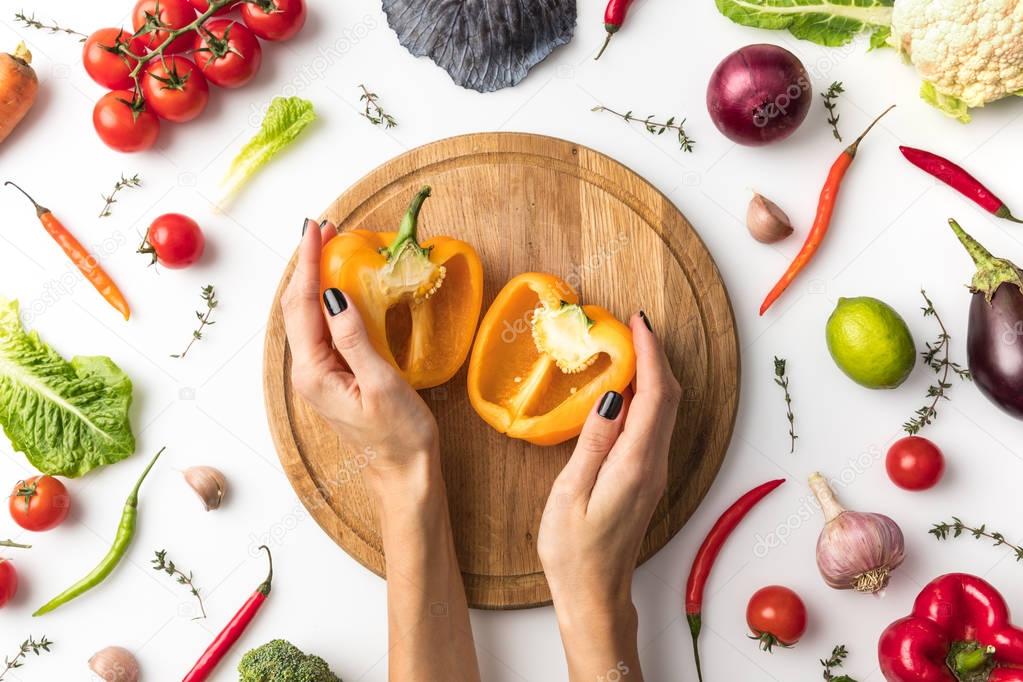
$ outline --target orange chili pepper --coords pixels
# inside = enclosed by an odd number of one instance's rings
[[[539,445],[554,445],[578,436],[589,413],[600,396],[611,390],[622,392],[635,376],[636,362],[631,330],[602,307],[579,304],[577,294],[568,283],[550,274],[524,273],[510,280],[498,294],[479,327],[469,364],[467,386],[470,402],[475,410],[488,424],[501,433]]]
[[[855,157],[859,144],[876,123],[896,105],[892,105],[878,116],[856,140],[843,151],[833,164],[820,194],[816,216],[803,246],[786,271],[765,298],[758,313],[762,316],[766,311],[780,296],[809,262],[818,250],[829,228],[841,184],[847,171]]]
[[[40,205],[26,192],[15,183],[8,181],[4,184],[13,186],[33,203],[40,221],[46,231],[57,243],[73,263],[109,304],[121,313],[127,321],[130,317],[130,308],[125,298],[114,282],[101,266],[96,258],[90,254],[87,250],[48,209]]]

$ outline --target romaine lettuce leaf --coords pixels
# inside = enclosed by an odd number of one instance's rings
[[[968,107],[963,101],[956,97],[939,93],[933,83],[929,81],[924,81],[921,86],[920,91],[920,96],[923,100],[942,111],[947,115],[956,119],[962,123],[969,123],[971,120]]]
[[[293,97],[275,97],[271,102],[262,122],[260,130],[241,150],[235,158],[221,183],[224,193],[219,205],[226,206],[249,178],[281,151],[292,143],[295,138],[316,118],[312,103],[301,98]]]
[[[132,399],[132,383],[125,373],[109,358],[96,356],[74,358],[69,362],[41,340],[36,332],[27,333],[20,322],[18,302],[0,298],[0,424],[15,450],[24,452],[32,465],[44,474],[78,477],[97,467],[124,459],[134,453],[135,441],[129,421],[128,412]]]
[[[890,25],[894,0],[715,0],[719,11],[733,21],[742,25],[770,29],[787,29],[796,37],[827,46],[840,46],[850,42],[859,32],[873,28],[887,29]],[[879,46],[872,41],[872,47]]]

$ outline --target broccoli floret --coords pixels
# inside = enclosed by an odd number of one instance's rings
[[[239,663],[238,670],[240,674],[239,682],[342,682],[340,678],[333,674],[324,660],[318,656],[306,654],[285,639],[275,639],[246,653]]]

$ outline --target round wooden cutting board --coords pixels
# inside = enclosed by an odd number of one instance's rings
[[[417,148],[377,168],[339,197],[323,214],[341,229],[394,230],[414,193],[426,183],[434,189],[421,214],[420,236],[450,235],[473,244],[481,257],[485,273],[484,312],[506,281],[525,271],[551,272],[577,288],[581,301],[607,307],[622,321],[641,308],[647,313],[684,390],[670,455],[669,482],[643,543],[641,561],[655,553],[683,526],[710,487],[725,456],[737,410],[739,375],[738,346],[731,307],[717,268],[696,232],[669,200],[634,172],[602,154],[563,140],[527,134],[495,133],[456,137]],[[520,608],[549,604],[550,595],[536,551],[538,527],[551,484],[571,454],[574,441],[556,447],[539,447],[503,436],[486,425],[468,404],[465,367],[447,384],[421,393],[437,416],[442,440],[442,459],[456,544],[470,605],[479,608]],[[284,469],[303,503],[325,531],[354,558],[381,576],[386,570],[377,523],[359,472],[364,464],[291,389],[291,361],[277,300],[272,303],[265,345],[265,396],[271,431]],[[294,259],[283,274],[278,297],[292,274]]]

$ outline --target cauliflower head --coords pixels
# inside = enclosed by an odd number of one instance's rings
[[[924,80],[920,93],[922,98],[949,115],[965,123],[970,121],[969,108],[981,106],[1009,95],[1023,95],[1023,0],[897,0],[893,9],[890,43],[913,65]]]

